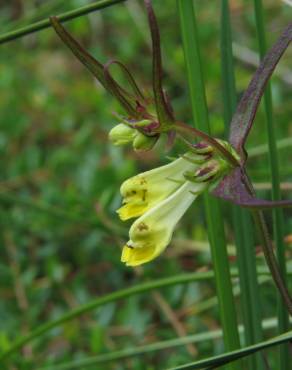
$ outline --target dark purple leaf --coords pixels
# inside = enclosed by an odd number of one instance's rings
[[[110,91],[120,102],[124,107],[130,116],[138,120],[143,118],[143,114],[146,110],[145,108],[147,104],[146,100],[131,74],[124,64],[115,60],[111,60],[105,64],[104,69],[104,75]],[[118,65],[132,88],[133,93],[126,90],[114,79],[110,71],[110,68],[113,64]]]
[[[138,118],[135,106],[128,98],[121,87],[116,83],[114,84],[105,77],[104,65],[98,61],[87,52],[67,31],[62,25],[59,21],[57,17],[51,17],[50,20],[51,23],[56,32],[64,43],[68,46],[73,53],[80,61],[97,79],[104,87],[108,91],[114,96],[115,96],[120,103],[131,117]]]
[[[288,46],[292,39],[292,22],[283,32],[278,40],[266,55],[262,61],[240,101],[236,111],[232,119],[230,133],[230,141],[231,143],[241,156],[241,161],[245,162],[247,156],[244,147],[248,135],[253,123],[255,115],[266,85],[282,55]]]
[[[162,80],[162,74],[163,76],[162,67],[161,55],[160,42],[160,35],[158,26],[155,14],[152,7],[151,0],[144,0],[145,5],[146,7],[151,34],[152,42],[153,64],[153,90],[155,101],[156,109],[158,117],[160,123],[174,123],[174,118],[172,112],[166,99],[165,95],[163,91]]]
[[[124,95],[128,95],[130,99],[137,100],[141,103],[145,101],[145,98],[143,94],[139,88],[135,80],[130,72],[126,66],[122,63],[116,60],[109,60],[104,67],[105,71],[105,78],[111,80]],[[129,83],[133,91],[133,93],[131,93],[122,88],[116,81],[112,76],[109,70],[112,65],[115,65],[119,67],[121,71],[122,72]]]
[[[88,70],[94,75],[103,86],[107,89],[107,84],[105,80],[104,73],[104,66],[89,54],[66,30],[59,21],[57,17],[50,17],[50,21],[52,25],[56,32],[64,43],[69,47],[75,56],[79,59],[81,63],[85,65]]]
[[[215,196],[231,202],[243,207],[249,208],[262,209],[266,209],[278,207],[281,208],[288,208],[292,207],[292,200],[271,201],[259,199],[255,197],[248,178],[241,167],[236,167],[231,173],[224,177],[214,190],[211,192]]]

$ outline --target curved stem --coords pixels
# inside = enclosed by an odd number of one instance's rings
[[[252,210],[252,213],[261,238],[262,246],[266,261],[268,265],[275,283],[290,315],[292,316],[292,299],[281,275],[277,261],[273,251],[273,247],[271,242],[266,224],[264,218],[263,212],[256,210]]]
[[[292,316],[292,299],[286,286],[283,278],[280,272],[279,266],[273,251],[273,246],[269,234],[267,226],[265,221],[264,216],[262,211],[256,209],[252,209],[251,211],[255,221],[256,226],[258,230],[265,258],[275,283],[290,315]],[[243,180],[246,187],[250,194],[254,196],[255,194],[254,190],[250,182],[248,177],[244,171]]]
[[[234,167],[240,166],[239,165],[239,163],[235,157],[222,145],[215,139],[207,134],[201,131],[182,122],[176,122],[174,129],[178,132],[184,133],[188,133],[195,137],[199,137],[201,138],[210,144],[216,150]]]
[[[180,346],[193,343],[199,343],[208,340],[214,340],[222,337],[222,330],[219,329],[214,330],[178,338],[161,341],[141,346],[137,346],[102,354],[99,354],[95,356],[85,357],[81,359],[59,364],[42,367],[37,370],[62,370],[85,369],[85,367],[91,367],[94,365],[107,363],[111,361],[116,361],[153,352],[157,351],[168,350]],[[264,329],[274,328],[277,322],[267,319],[263,324]],[[242,331],[242,326],[238,326],[241,333]]]
[[[26,335],[19,338],[11,344],[11,346],[0,354],[0,362],[9,357],[15,352],[21,348],[27,343],[30,342],[36,338],[41,336],[54,328],[62,325],[68,321],[78,317],[83,314],[91,311],[105,304],[149,291],[160,288],[174,285],[187,283],[193,281],[200,281],[214,276],[213,271],[206,272],[183,274],[151,281],[133,286],[129,288],[119,290],[95,299],[68,312],[58,318],[40,325]]]

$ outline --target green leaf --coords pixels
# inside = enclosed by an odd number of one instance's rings
[[[188,370],[203,369],[210,370],[229,363],[254,353],[261,350],[283,343],[288,342],[292,340],[292,330],[274,338],[261,342],[254,345],[248,346],[239,350],[232,351],[224,354],[216,356],[203,360],[183,365],[170,369],[168,370]]]

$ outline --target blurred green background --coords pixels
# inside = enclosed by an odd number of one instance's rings
[[[120,262],[121,248],[127,239],[128,225],[120,221],[115,212],[121,202],[119,187],[124,180],[140,171],[166,163],[163,144],[148,153],[136,154],[129,149],[110,146],[106,134],[117,122],[112,113],[123,111],[63,45],[51,28],[0,46],[0,225],[1,229],[0,288],[0,351],[5,350],[14,339],[36,327],[98,296],[145,281],[191,271],[212,269],[202,204],[200,200],[194,204],[183,219],[170,246],[163,255],[148,265],[134,269],[126,267]],[[7,369],[35,369],[52,363],[79,359],[88,356],[220,328],[213,280],[205,283],[192,283],[134,297],[122,302],[112,303],[72,321],[29,344],[9,364]],[[102,63],[113,58],[124,62],[144,89],[151,90],[151,53],[149,32],[142,1],[130,0],[124,4],[114,6],[68,22],[66,26]],[[166,88],[174,106],[177,118],[191,124],[191,115],[176,5],[174,0],[156,1],[154,5],[161,31]],[[212,134],[217,137],[224,138],[219,37],[219,1],[196,1]],[[283,198],[291,198],[292,184],[291,156],[292,134],[292,71],[291,67],[292,51],[290,46],[278,67],[272,85],[277,136],[281,147],[279,152]],[[257,64],[257,45],[252,0],[230,0],[233,32],[238,98],[245,89]],[[159,369],[177,365],[193,359],[222,352],[223,346],[221,339],[148,354],[144,356],[95,366],[94,369]],[[44,18],[88,4],[85,0],[14,1],[0,1],[0,21],[2,33]],[[249,170],[260,196],[270,198],[267,152],[263,146],[266,142],[264,112],[259,110],[249,141],[250,155]],[[268,42],[271,46],[292,17],[292,8],[282,1],[266,0],[264,4]],[[261,284],[263,318],[275,316],[276,295],[272,283]],[[224,203],[225,223],[232,267],[236,264],[230,206]],[[287,258],[291,257],[292,223],[291,211],[285,210]],[[264,265],[262,255],[258,252],[258,263]],[[237,297],[240,322],[240,301]],[[181,151],[178,147],[170,156]],[[233,287],[239,288],[236,278]]]

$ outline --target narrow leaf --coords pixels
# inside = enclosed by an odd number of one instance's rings
[[[230,142],[239,153],[243,163],[247,157],[244,147],[246,140],[253,123],[255,115],[265,88],[265,87],[282,55],[288,46],[292,39],[292,23],[287,26],[278,40],[266,55],[262,61],[243,96],[232,119],[230,133]]]
[[[145,0],[144,2],[146,7],[151,34],[152,42],[153,64],[153,82],[153,90],[158,118],[160,123],[174,123],[174,118],[172,112],[166,99],[165,95],[163,91],[162,81],[162,77],[163,73],[162,68],[161,52],[160,43],[160,35],[158,26],[155,14],[152,7],[151,0]]]
[[[126,66],[122,63],[116,60],[110,60],[110,61],[106,63],[105,67],[107,71],[107,73],[111,75],[109,72],[109,69],[113,64],[119,66],[122,72],[132,88],[134,95],[125,90],[111,77],[111,78],[115,83],[123,92],[123,93],[128,94],[130,98],[131,97],[137,99],[141,101],[145,101],[145,98],[143,94],[139,88],[135,80],[130,72]]]
[[[117,61],[114,61],[110,60],[110,61],[106,63],[103,70],[106,83],[107,83],[107,87],[108,91],[112,93],[113,97],[114,95],[120,103],[128,113],[131,118],[133,118],[140,119],[139,115],[136,110],[136,100],[134,96],[132,95],[121,86],[112,76],[109,70],[109,67]]]
[[[122,90],[118,88],[111,84],[105,76],[104,69],[104,65],[102,64],[93,57],[72,37],[62,25],[59,21],[57,17],[50,17],[50,21],[54,29],[61,39],[86,68],[92,73],[103,86],[106,90],[110,92],[117,99],[127,112],[130,116],[135,117],[137,116],[135,108],[131,104],[127,98],[127,97],[123,95]]]
[[[57,17],[53,16],[55,17],[50,17],[50,21],[52,25],[56,32],[64,43],[68,46],[75,56],[79,59],[81,63],[85,65],[88,70],[93,74],[104,87],[107,90],[107,84],[104,75],[104,66],[98,61],[94,58],[74,39],[61,24]]]
[[[46,322],[40,325],[30,332],[24,335],[19,337],[13,342],[9,348],[0,353],[0,364],[5,359],[9,357],[20,349],[24,345],[41,336],[56,327],[63,325],[64,323],[82,315],[110,302],[112,302],[135,295],[144,293],[152,290],[175,285],[182,284],[193,281],[200,281],[213,276],[213,272],[194,272],[196,273],[182,274],[146,282],[113,292],[103,296],[96,298],[85,304],[79,306],[58,317],[51,321]]]
[[[221,366],[259,351],[282,343],[292,341],[292,330],[279,336],[273,338],[269,340],[258,343],[244,348],[226,353],[222,355],[214,356],[214,357],[199,361],[183,365],[170,369],[168,370],[184,370],[207,369],[212,369],[217,368]]]
[[[211,192],[215,196],[234,203],[240,206],[247,208],[261,209],[284,208],[288,208],[292,207],[292,200],[286,200],[274,201],[259,199],[252,194],[251,193],[246,185],[247,182],[249,182],[247,176],[241,167],[236,167],[231,173],[224,177],[214,190]]]
[[[134,79],[128,70],[125,65],[118,61],[114,60],[110,60],[105,64],[104,69],[104,76],[107,83],[108,89],[119,101],[128,113],[131,118],[139,119],[141,118],[141,114],[144,110],[143,108],[141,113],[137,107],[146,101],[142,93],[138,87]],[[110,71],[110,67],[114,64],[118,65],[121,69],[129,82],[133,90],[134,94],[124,89],[113,77]]]

